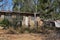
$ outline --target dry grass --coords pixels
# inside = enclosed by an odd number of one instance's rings
[[[32,34],[0,34],[0,40],[42,40],[42,38],[38,35],[34,34],[36,35]]]
[[[0,40],[60,40],[60,32],[52,31],[54,30],[49,30],[50,33],[49,34],[45,33],[47,34],[39,33],[40,34],[36,33],[28,33],[16,34],[6,34],[7,30],[0,30]]]
[[[0,30],[0,40],[42,40],[44,37],[42,35],[38,34],[30,33],[18,34],[6,34],[7,30]]]

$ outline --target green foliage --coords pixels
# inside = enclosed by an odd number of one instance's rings
[[[53,19],[53,20],[56,19],[56,17],[58,18],[60,15],[58,15],[58,14],[60,14],[60,12],[57,12],[57,10],[59,11],[57,8],[60,8],[59,6],[59,3],[58,0],[39,0],[39,4],[37,5],[37,9],[40,14],[40,17],[42,17],[43,19]],[[57,15],[56,14],[57,14]],[[56,15],[56,16],[55,16]]]
[[[10,25],[10,21],[9,23],[8,19],[5,19],[1,21],[0,24],[0,25],[4,27],[8,27]]]
[[[14,4],[13,10],[15,11],[17,7],[17,11],[19,11],[20,10],[20,12],[33,12],[35,9],[34,7],[35,5],[33,4],[33,0],[13,0]],[[20,5],[20,8],[19,8],[19,5]],[[18,6],[16,7],[16,6]],[[21,7],[22,6],[22,7]]]
[[[34,0],[13,0],[14,4],[16,4],[13,9],[15,12],[15,10],[18,11],[20,10],[20,12],[35,12],[40,13],[40,17],[44,19],[56,19],[56,15],[55,17],[56,13],[58,13],[57,15],[57,19],[58,18],[60,18],[59,16],[60,16],[59,14],[58,16],[59,13],[60,15],[60,10],[59,11],[60,7],[59,8],[60,4],[60,1],[58,0],[38,0],[36,5],[34,2]],[[17,8],[20,6],[17,4],[21,3],[22,7],[21,8]],[[58,9],[58,12],[57,11]]]

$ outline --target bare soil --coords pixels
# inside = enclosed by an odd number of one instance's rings
[[[3,33],[6,32],[4,30],[0,30],[0,40],[60,40],[60,32],[52,32],[48,34],[44,34],[38,33],[40,34],[30,33],[18,34],[7,34]]]
[[[40,35],[34,34],[0,34],[0,40],[42,40],[42,37],[41,39],[42,36],[40,38]]]

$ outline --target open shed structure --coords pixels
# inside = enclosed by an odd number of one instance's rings
[[[17,22],[17,26],[18,24],[23,25],[25,22],[25,25],[28,25],[29,23],[29,19],[34,20],[35,20],[35,18],[34,13],[30,13],[26,12],[27,13],[19,12],[6,12],[2,11],[4,12],[0,11],[0,19],[7,19],[11,22],[13,22],[11,23]],[[41,14],[36,14],[36,17],[39,17],[40,15]]]

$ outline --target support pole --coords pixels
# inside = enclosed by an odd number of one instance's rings
[[[35,21],[34,19],[35,24],[35,28],[37,26],[36,23],[36,13],[34,13],[34,17]]]

